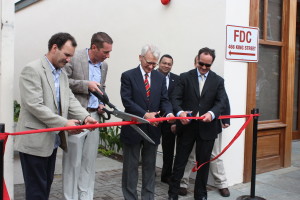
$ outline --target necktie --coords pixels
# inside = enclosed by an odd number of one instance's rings
[[[205,75],[202,75],[201,73],[200,78],[199,84],[200,96],[205,82]]]
[[[150,95],[150,85],[148,80],[148,76],[149,76],[147,72],[145,75],[144,85],[145,83],[146,95],[148,99]]]

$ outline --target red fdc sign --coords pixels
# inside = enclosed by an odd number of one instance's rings
[[[230,25],[227,25],[226,28],[226,59],[229,60],[235,61],[254,62],[258,62],[258,33],[259,29],[255,27],[246,27]]]

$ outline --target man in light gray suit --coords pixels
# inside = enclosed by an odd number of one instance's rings
[[[61,69],[68,62],[73,55],[77,45],[75,40],[69,33],[57,33],[50,38],[48,45],[48,52],[45,56],[26,65],[21,74],[19,83],[20,87],[21,107],[20,115],[17,127],[17,131],[24,131],[48,128],[75,126],[80,120],[86,124],[92,124],[97,123],[80,104],[69,88],[68,76]],[[15,150],[19,151],[25,184],[26,192],[26,200],[31,200],[35,199],[44,200],[48,200],[54,173],[57,148],[59,145],[67,152],[66,134],[62,131],[60,132],[50,132],[15,136]],[[69,130],[68,134],[78,134],[84,130]]]
[[[96,91],[100,92],[98,85],[105,89],[105,82],[108,68],[107,63],[103,61],[109,57],[112,50],[113,41],[109,35],[103,32],[98,32],[92,35],[90,48],[77,51],[69,63],[64,67],[68,75],[71,89],[84,108],[86,108],[92,117],[99,121],[99,114],[103,113],[102,108],[105,106],[89,91]],[[94,192],[95,172],[95,161],[97,156],[99,141],[99,129],[92,131],[87,131],[77,135],[70,136],[68,139],[68,144],[70,151],[64,153],[63,160],[63,188],[64,198],[67,200],[92,200]]]

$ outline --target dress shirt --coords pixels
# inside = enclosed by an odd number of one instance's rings
[[[199,71],[200,70],[197,70],[198,80],[199,84],[201,80],[202,79],[201,74]],[[212,120],[214,120],[215,116],[213,112],[212,111],[208,111],[212,116]],[[203,79],[205,85],[205,81],[209,73],[209,71],[205,74],[204,75],[204,81]]]
[[[170,75],[170,71],[166,76],[166,86],[168,90],[169,87]]]
[[[202,79],[201,74],[198,69],[197,71],[198,80],[199,84],[201,80]],[[212,111],[208,111],[212,116],[212,120],[214,120],[215,116],[213,112]],[[209,73],[209,71],[205,74],[204,75],[204,83]],[[178,117],[183,111],[179,111],[176,116]]]
[[[91,81],[95,81],[99,83],[100,83],[101,79],[101,68],[102,62],[99,62],[95,64],[93,64],[89,57],[88,52],[88,48],[87,51],[88,58],[89,70],[89,80]],[[99,101],[97,97],[90,93],[90,99],[89,97],[88,107],[91,108],[98,108],[100,102]]]
[[[143,69],[141,65],[140,66],[139,64],[140,68],[143,78],[144,81],[145,79],[145,75],[146,73]],[[147,73],[148,75],[148,82],[151,89],[151,72]]]

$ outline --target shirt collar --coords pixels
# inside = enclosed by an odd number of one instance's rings
[[[62,70],[61,68],[56,69],[53,65],[48,59],[46,55],[45,57],[50,66],[50,68],[53,74],[54,73],[59,73],[60,74]]]
[[[197,67],[197,72],[198,78],[201,74],[198,69]],[[204,77],[207,77],[209,73],[209,70],[205,75],[204,73]]]
[[[144,77],[146,73],[143,69],[141,65],[139,65],[141,73],[142,73],[143,77]],[[150,78],[151,77],[151,73],[152,72],[148,73],[148,77]]]
[[[95,64],[91,61],[88,53],[89,49],[87,47],[86,51],[88,59],[89,64],[91,64],[95,66],[96,67],[100,67],[101,69],[102,62],[99,62]]]

